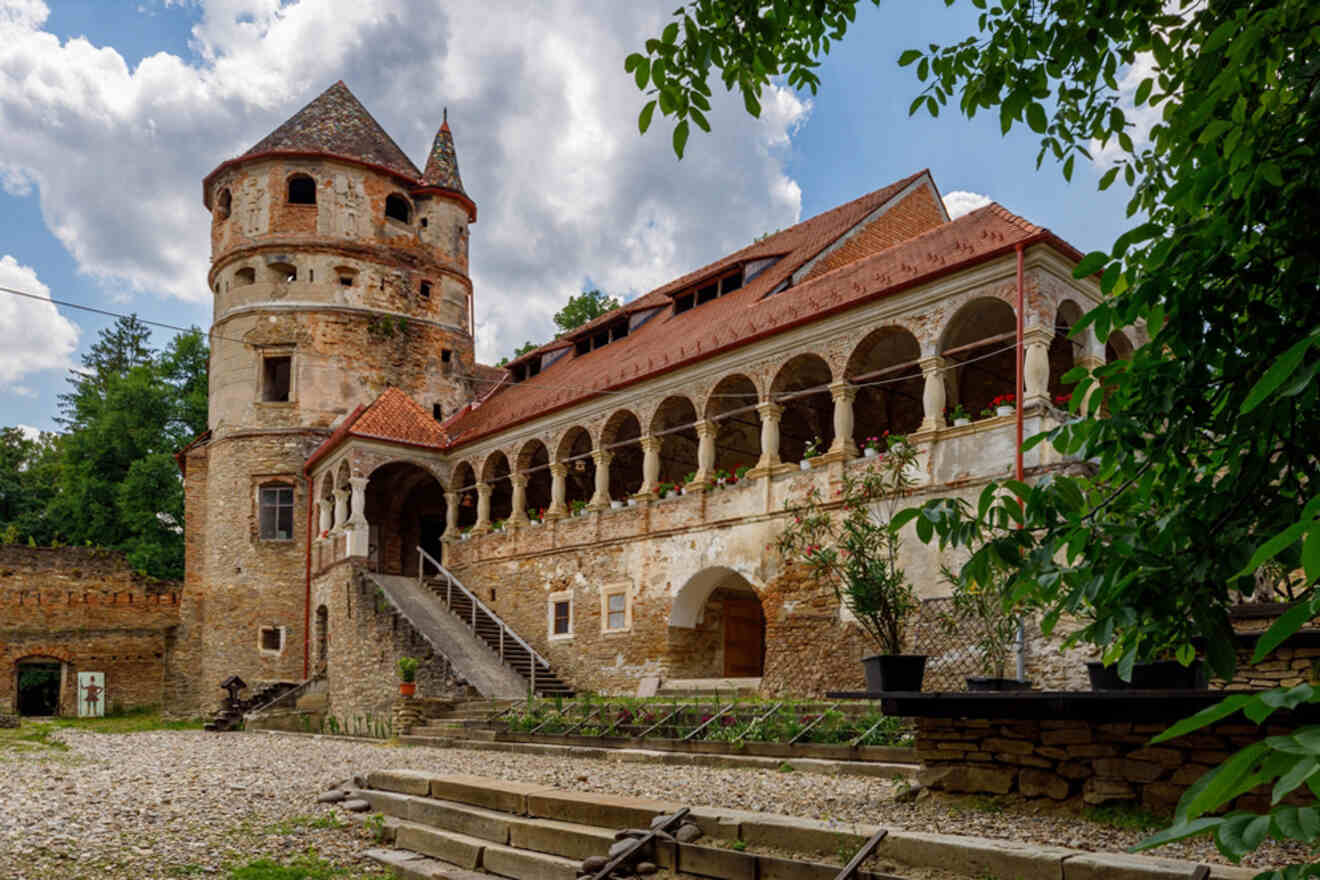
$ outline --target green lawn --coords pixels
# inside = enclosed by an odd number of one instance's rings
[[[54,718],[37,721],[22,719],[20,727],[12,729],[0,729],[0,750],[17,751],[43,747],[64,750],[66,746],[49,736],[55,730],[69,728],[109,734],[121,734],[160,730],[179,730],[202,729],[203,723],[202,719],[175,720],[163,720],[157,707],[148,706],[115,712],[101,718]]]

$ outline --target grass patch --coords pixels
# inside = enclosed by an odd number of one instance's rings
[[[267,859],[259,859],[242,866],[230,869],[227,880],[390,880],[390,874],[379,872],[362,872],[355,869],[340,868],[313,854],[297,857],[284,864]]]
[[[951,806],[955,812],[977,812],[987,814],[1002,814],[1005,809],[1003,804],[995,797],[984,795],[972,795]]]
[[[0,729],[0,751],[20,752],[44,748],[67,751],[68,747],[51,736],[56,730],[73,729],[106,734],[122,734],[162,730],[181,730],[202,729],[202,719],[176,720],[164,720],[156,707],[148,706],[115,712],[101,718],[54,718],[37,721],[22,719],[18,728]]]
[[[1083,816],[1094,822],[1123,830],[1147,832],[1160,829],[1169,824],[1167,819],[1134,803],[1119,803],[1106,805],[1086,807],[1083,811]]]

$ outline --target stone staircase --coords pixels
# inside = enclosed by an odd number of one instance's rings
[[[488,700],[473,700],[456,704],[453,708],[436,713],[426,719],[425,723],[414,727],[401,739],[412,744],[433,744],[435,740],[466,742],[495,742],[499,731],[504,730],[504,724],[489,720],[510,705],[510,701]]]
[[[760,677],[739,678],[666,679],[661,683],[656,696],[679,698],[754,697],[759,693],[762,681]]]
[[[295,682],[275,682],[263,686],[250,697],[233,701],[227,701],[204,726],[204,730],[216,732],[233,730],[241,726],[245,714],[253,709],[265,706],[303,685]]]

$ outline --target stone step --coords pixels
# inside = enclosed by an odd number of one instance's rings
[[[489,874],[523,880],[576,880],[582,858],[573,859],[512,845],[503,845],[461,833],[447,831],[408,821],[399,821],[394,829],[396,850],[428,857],[466,871],[482,870]],[[553,839],[555,830],[533,829],[531,839],[537,841]],[[406,865],[409,860],[406,856],[396,856],[396,861]],[[453,876],[441,873],[430,876]],[[612,843],[612,835],[607,835],[608,841]]]

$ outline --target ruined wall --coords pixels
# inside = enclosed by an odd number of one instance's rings
[[[463,691],[446,661],[398,615],[363,574],[362,564],[349,561],[337,564],[316,577],[313,583],[313,625],[315,629],[318,609],[325,606],[328,625],[325,639],[329,704],[327,712],[341,722],[354,717],[388,719],[399,694],[395,663],[402,656],[412,656],[420,661],[416,679],[418,696],[430,698],[452,697]],[[313,656],[319,660],[319,637],[313,645]]]
[[[105,707],[162,705],[165,697],[165,677],[171,638],[178,621],[180,585],[175,582],[159,581],[136,574],[118,553],[84,548],[33,548],[0,544],[0,712],[15,711],[18,682],[18,661],[28,658],[56,660],[63,664],[59,714],[76,715],[76,673],[95,671],[105,672]]]

